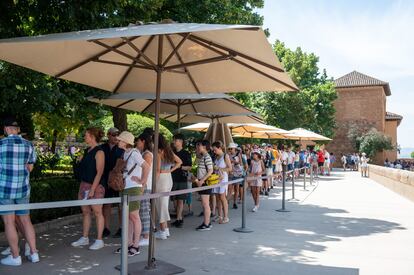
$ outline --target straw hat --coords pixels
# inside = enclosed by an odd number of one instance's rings
[[[133,146],[134,144],[134,135],[131,133],[127,131],[124,131],[116,138],[120,141],[122,141],[128,144]]]
[[[238,148],[238,144],[234,143],[229,143],[228,147],[227,148],[229,149],[234,148]]]

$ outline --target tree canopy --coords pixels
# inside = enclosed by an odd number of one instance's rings
[[[0,17],[0,38],[5,38],[102,28],[124,26],[138,21],[149,22],[157,22],[167,18],[178,22],[213,23],[243,24],[262,25],[264,18],[254,10],[263,7],[263,0],[202,0],[198,1],[186,0],[102,0],[82,1],[38,0],[23,1],[19,0],[5,0],[0,2],[0,9],[3,13]],[[87,102],[86,97],[100,95],[102,91],[89,87],[51,77],[11,64],[0,62],[0,99],[4,102],[14,103],[0,105],[0,116],[15,115],[21,122],[24,131],[32,135],[33,131],[32,115],[35,114],[39,123],[43,120],[43,126],[49,126],[49,130],[44,132],[51,133],[64,130],[60,126],[70,124],[79,130],[85,124],[101,115],[101,106]],[[126,128],[126,112],[119,109],[111,109],[116,126],[122,130]],[[58,120],[62,120],[62,125],[55,125]]]
[[[299,92],[279,93],[269,92],[250,94],[235,94],[235,96],[245,104],[263,115],[267,123],[273,125],[289,130],[293,128],[301,127],[306,128],[329,137],[333,137],[335,126],[335,111],[333,101],[338,97],[334,88],[333,80],[329,79],[325,70],[321,71],[318,66],[319,59],[315,54],[303,52],[299,46],[295,51],[288,48],[284,44],[278,40],[273,45],[274,52],[279,58],[292,79],[300,90]]]

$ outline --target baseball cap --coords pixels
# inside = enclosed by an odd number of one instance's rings
[[[119,129],[118,129],[115,127],[111,127],[110,129],[109,127],[108,133],[111,134],[119,134]]]
[[[7,127],[19,127],[19,125],[17,121],[13,117],[9,117],[5,119],[4,120],[4,126]]]

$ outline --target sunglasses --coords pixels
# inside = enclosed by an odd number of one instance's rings
[[[111,133],[113,134],[109,134],[114,137],[119,136],[119,134],[117,133]]]

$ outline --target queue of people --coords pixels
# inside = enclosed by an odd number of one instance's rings
[[[330,166],[325,163],[333,161],[331,155],[327,151],[300,150],[286,146],[248,144],[240,146],[234,143],[224,144],[220,141],[210,142],[206,140],[196,141],[195,152],[195,169],[193,169],[192,154],[186,149],[184,136],[180,134],[174,135],[172,145],[160,133],[158,144],[155,192],[167,192],[220,183],[219,187],[199,191],[198,196],[202,205],[201,222],[196,231],[208,231],[212,229],[212,223],[227,224],[231,218],[229,208],[237,209],[243,197],[244,177],[257,177],[247,182],[254,204],[252,212],[260,211],[260,196],[269,196],[270,191],[282,178],[282,169],[294,170],[290,177],[299,176],[299,169],[306,166],[308,174],[314,167],[318,171],[318,166],[329,174]],[[126,194],[133,196],[152,193],[154,187],[152,174],[154,133],[152,129],[147,128],[137,137],[128,131],[121,132],[111,127],[106,134],[107,142],[101,143],[104,134],[101,129],[92,126],[85,131],[84,140],[88,146],[80,157],[76,175],[80,183],[78,195],[79,200],[111,198]],[[128,255],[132,257],[140,253],[140,248],[149,245],[149,233],[154,230],[156,239],[166,240],[171,236],[170,225],[181,229],[184,225],[184,206],[188,206],[187,216],[192,216],[191,205],[193,194],[187,193],[171,197],[165,196],[155,199],[156,222],[150,225],[150,199],[129,202]],[[0,205],[28,203],[30,198],[29,174],[36,159],[32,144],[18,135],[19,128],[16,121],[6,123],[5,131],[9,136],[0,141],[0,154],[14,166],[9,170],[0,168]],[[87,247],[91,250],[99,250],[105,246],[104,239],[110,236],[117,238],[121,237],[121,210],[118,205],[100,205],[82,206],[82,236],[70,244],[74,247]],[[10,247],[1,253],[7,257],[0,262],[6,265],[21,265],[18,246],[18,231],[24,235],[27,243],[25,254],[31,262],[38,262],[39,258],[33,226],[30,221],[29,211],[17,211],[8,213],[0,213],[3,217]],[[118,191],[111,187],[111,173],[117,169],[123,164],[123,171],[124,190]],[[95,218],[96,232],[93,242],[89,240],[92,216]],[[115,222],[111,220],[113,207],[117,208],[118,218]],[[171,223],[172,213],[177,218]],[[116,222],[115,232],[110,232]],[[236,179],[237,183],[225,183]],[[113,253],[121,253],[120,248]],[[11,184],[10,188],[3,188]]]

